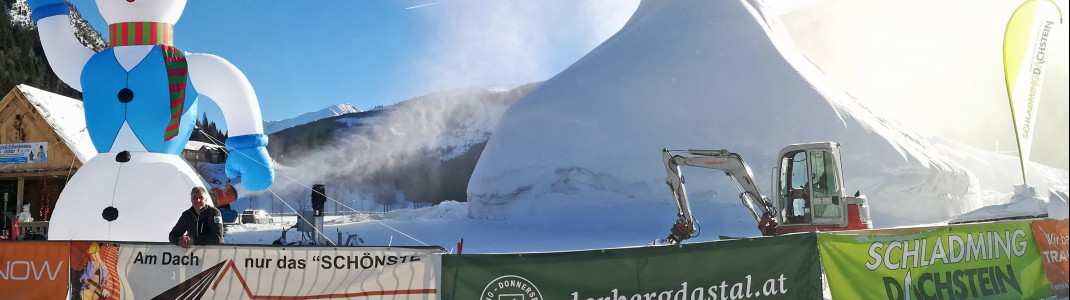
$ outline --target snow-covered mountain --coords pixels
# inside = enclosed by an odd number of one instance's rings
[[[0,2],[0,8],[3,8],[10,18],[11,24],[23,28],[35,28],[36,26],[32,21],[30,16],[31,12],[28,5],[25,0],[17,0],[12,3],[10,7],[7,7],[6,2]]]
[[[69,3],[67,3],[71,10],[70,22],[77,38],[82,44],[96,52],[101,51],[107,47],[107,44],[96,30],[87,21],[82,18],[78,9]],[[33,23],[31,17],[31,11],[25,0],[17,0],[12,3],[11,7],[4,7],[11,19],[11,24],[24,28],[36,28],[36,24]]]
[[[591,215],[599,215],[602,207],[656,201],[671,205],[660,155],[660,149],[728,149],[742,155],[754,170],[759,186],[770,187],[770,172],[780,149],[789,144],[820,141],[841,142],[846,188],[868,195],[875,224],[881,227],[942,221],[979,207],[1007,201],[1013,185],[1021,183],[1016,157],[1000,155],[907,131],[876,114],[836,87],[794,47],[776,18],[766,15],[763,1],[643,1],[627,24],[614,36],[509,108],[498,124],[469,182],[469,216],[495,219],[541,212],[539,208],[567,202]],[[689,170],[688,190],[694,202],[704,201],[739,205],[735,190],[723,173]],[[1029,182],[1043,190],[1050,188],[1067,190],[1068,172],[1036,164],[1029,164]],[[695,214],[707,219],[736,218],[736,212],[704,211]],[[670,205],[662,213],[669,220],[675,215]]]
[[[286,129],[305,124],[322,119],[346,114],[362,112],[350,103],[344,103],[331,106],[317,111],[305,113],[289,119],[266,121],[263,122],[263,127],[265,134],[271,134]]]

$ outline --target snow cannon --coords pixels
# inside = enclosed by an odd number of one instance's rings
[[[325,190],[325,184],[314,184],[312,188],[311,199],[312,206],[316,217],[322,218],[325,205],[326,201]]]
[[[330,241],[325,240],[323,232],[323,215],[326,199],[325,184],[314,184],[312,188],[311,197],[312,211],[302,211],[297,224],[298,230],[308,235],[313,243],[317,245],[324,245]]]

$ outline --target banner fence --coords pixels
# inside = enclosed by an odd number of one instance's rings
[[[106,243],[79,241],[23,242],[0,242],[0,299],[297,299],[438,299],[442,254],[446,252],[442,247],[327,247],[213,246],[182,248],[170,244]]]
[[[519,300],[561,299],[576,300],[608,299],[617,300],[822,299],[822,266],[833,299],[1035,299],[1053,296],[1068,297],[1067,273],[1068,220],[1040,220],[906,229],[801,234],[675,245],[543,253],[447,255],[442,247],[330,247],[229,245],[183,248],[168,244],[73,241],[22,241],[0,242],[0,299],[452,299]]]

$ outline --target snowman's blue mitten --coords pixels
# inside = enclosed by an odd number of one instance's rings
[[[226,140],[226,146],[230,151],[225,166],[225,172],[227,176],[233,178],[241,174],[241,182],[244,187],[249,190],[263,190],[268,188],[272,184],[274,177],[274,173],[271,160],[266,150],[266,146],[268,143],[268,137],[263,134],[250,134],[231,137]]]

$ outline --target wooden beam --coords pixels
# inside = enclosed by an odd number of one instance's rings
[[[70,173],[72,177],[77,170],[77,169],[68,170],[64,169],[58,169],[54,170],[40,170],[30,171],[8,172],[0,172],[0,178],[16,178],[39,177],[67,177]]]

